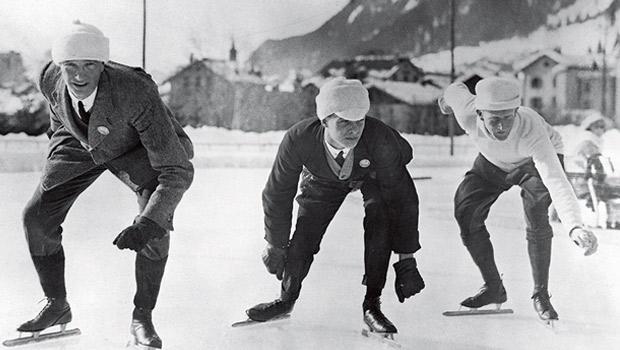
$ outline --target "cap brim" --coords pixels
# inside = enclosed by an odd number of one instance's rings
[[[349,109],[344,111],[335,112],[334,114],[343,119],[351,121],[356,121],[364,119],[366,115],[367,109],[361,108],[357,108],[353,109]]]

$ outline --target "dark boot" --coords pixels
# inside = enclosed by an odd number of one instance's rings
[[[534,295],[540,291],[547,290],[548,285],[552,246],[552,238],[544,238],[546,239],[532,240],[528,240],[527,243],[528,251],[534,284],[534,289],[533,293]]]
[[[380,308],[380,297],[370,298],[366,298],[363,303],[363,309],[364,321],[369,327],[371,332],[382,333],[397,333],[397,330],[393,323],[383,314]]]
[[[140,308],[135,308],[133,312],[130,333],[133,339],[133,345],[137,345],[142,349],[162,349],[162,341],[156,332],[153,323],[152,324],[151,310]]]
[[[295,304],[295,300],[285,300],[277,299],[271,302],[258,304],[247,310],[246,311],[247,316],[254,321],[263,322],[275,319],[284,317],[292,312]]]
[[[152,311],[155,307],[161,284],[167,260],[167,257],[160,260],[151,260],[137,253],[135,264],[135,274],[137,289],[134,299],[135,308],[133,314],[130,330],[134,343],[147,349],[160,349],[162,346],[162,341],[156,332],[152,320]]]
[[[38,332],[56,325],[63,325],[69,323],[72,319],[71,310],[66,298],[54,299],[56,298],[47,298],[47,302],[45,306],[35,318],[24,323],[17,329],[20,332]]]
[[[64,275],[65,265],[65,259],[62,247],[57,253],[46,256],[31,256],[33,262],[39,278],[42,288],[47,299],[47,303],[39,314],[33,319],[26,322],[19,326],[18,331],[29,332],[37,332],[55,325],[65,324],[71,321],[72,317],[70,307],[66,299],[66,292]]]
[[[475,309],[490,304],[499,304],[503,303],[507,301],[507,295],[505,289],[503,285],[500,280],[499,285],[483,285],[475,296],[470,297],[461,302],[461,305],[466,307]]]
[[[534,308],[538,314],[540,319],[544,321],[558,320],[558,315],[556,311],[550,302],[550,296],[547,290],[541,290],[532,295],[533,304]]]

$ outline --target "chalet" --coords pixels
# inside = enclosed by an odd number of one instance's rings
[[[368,78],[384,80],[408,82],[418,82],[423,75],[423,71],[412,63],[409,58],[390,55],[367,55],[365,56],[357,56],[353,59],[341,60],[333,60],[319,70],[318,74],[326,78],[331,77],[342,76],[353,79],[364,80]]]
[[[586,56],[568,56],[554,50],[548,50],[534,54],[522,61],[515,64],[515,69],[522,84],[522,90],[523,104],[538,111],[551,123],[564,123],[562,116],[564,110],[595,109],[612,118],[616,113],[616,85],[615,72],[608,68],[604,73],[601,66],[596,60]]]

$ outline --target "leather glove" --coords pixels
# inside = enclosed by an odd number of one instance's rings
[[[132,225],[123,230],[114,240],[113,243],[120,249],[126,249],[128,248],[137,252],[143,249],[150,240],[156,238],[160,239],[166,235],[167,231],[152,220],[142,216],[139,216]]]
[[[536,169],[534,164],[531,160],[516,168],[507,174],[505,178],[506,183],[513,185],[519,185],[527,180],[532,177],[539,177],[538,171]]]
[[[264,250],[262,254],[262,259],[269,273],[274,274],[278,280],[282,280],[283,276],[284,270],[287,254],[287,248],[283,248],[274,246],[268,243]]]
[[[587,256],[593,254],[597,251],[598,245],[597,237],[591,231],[584,229],[580,227],[576,227],[571,230],[569,235],[575,244],[584,250],[584,255]]]
[[[425,286],[424,282],[418,270],[415,258],[410,258],[401,260],[393,264],[396,273],[395,284],[395,289],[399,302],[402,303],[408,298],[420,292]]]

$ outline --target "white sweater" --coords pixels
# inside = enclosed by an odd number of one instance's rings
[[[528,107],[520,106],[517,111],[516,117],[512,128],[506,140],[502,141],[496,140],[488,131],[476,113],[474,103],[475,96],[471,94],[466,86],[461,83],[456,83],[449,86],[444,93],[444,101],[453,110],[458,123],[474,141],[480,153],[493,164],[508,173],[512,170],[532,159],[540,175],[543,182],[549,191],[554,205],[562,222],[567,230],[584,225],[577,199],[557,157],[557,153],[563,153],[563,147],[560,134],[556,131],[536,112]]]

